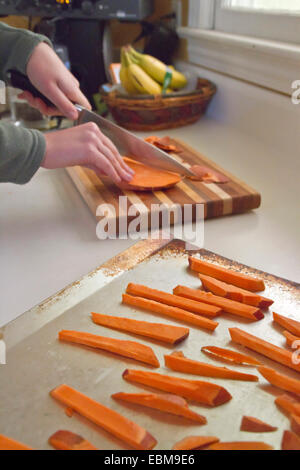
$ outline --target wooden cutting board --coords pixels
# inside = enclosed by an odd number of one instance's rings
[[[111,204],[114,208],[112,216],[116,218],[117,223],[122,216],[119,212],[119,196],[128,196],[128,207],[139,204],[139,209],[148,214],[149,230],[151,226],[151,213],[154,209],[150,206],[165,204],[169,208],[176,203],[182,207],[186,204],[191,204],[193,208],[193,221],[196,217],[196,204],[204,204],[204,214],[206,219],[245,212],[260,207],[261,197],[259,193],[203,155],[193,149],[183,142],[177,139],[170,139],[175,145],[180,149],[180,153],[172,155],[188,165],[203,165],[216,170],[228,177],[230,181],[224,184],[206,183],[184,179],[174,187],[163,191],[138,192],[121,190],[106,178],[100,179],[93,171],[79,167],[68,168],[67,171],[88,206],[97,219],[101,219],[96,214],[97,207],[102,204]],[[128,217],[128,225],[133,217]]]

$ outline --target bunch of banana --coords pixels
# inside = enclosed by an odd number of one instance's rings
[[[159,95],[165,92],[169,93],[176,89],[183,88],[187,83],[185,76],[181,73],[175,70],[172,66],[168,67],[164,63],[149,55],[139,53],[131,46],[124,46],[121,51],[121,65],[120,78],[123,86],[129,94],[144,94]],[[166,77],[169,83],[166,85]]]

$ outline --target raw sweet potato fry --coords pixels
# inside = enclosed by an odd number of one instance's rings
[[[57,450],[96,450],[98,449],[91,444],[85,439],[81,436],[72,432],[65,430],[60,430],[51,435],[49,439],[49,443]]]
[[[295,336],[291,333],[289,331],[285,330],[284,332],[283,330],[283,334],[286,338],[286,345],[290,347],[292,347],[296,340],[297,341],[299,342],[299,343],[296,343],[296,345],[300,346],[300,338],[300,337]]]
[[[272,369],[268,367],[261,366],[257,369],[261,374],[267,381],[273,385],[286,391],[300,395],[300,380],[295,379],[291,378]]]
[[[262,363],[255,359],[247,355],[243,354],[227,349],[221,348],[214,346],[205,346],[200,349],[204,353],[215,359],[227,362],[233,364],[244,365],[255,366],[262,365]]]
[[[283,327],[290,332],[300,337],[300,322],[278,314],[274,312],[273,313],[273,318],[274,322],[275,322]]]
[[[131,382],[136,382],[142,384],[164,391],[175,394],[202,404],[212,406],[219,406],[229,401],[232,397],[226,389],[216,384],[207,382],[183,379],[176,377],[150,372],[128,369],[123,374],[123,378]]]
[[[294,364],[293,357],[293,353],[277,346],[262,339],[248,333],[238,328],[229,328],[230,335],[233,342],[240,344],[275,361],[293,369],[300,372],[300,364]]]
[[[156,367],[160,366],[159,362],[154,353],[151,347],[142,344],[137,342],[116,339],[104,337],[88,333],[75,331],[63,330],[59,332],[59,340],[77,344],[79,344],[110,352],[146,363]]]
[[[207,303],[211,305],[214,305],[220,308],[224,311],[241,317],[246,318],[252,321],[257,321],[263,319],[264,317],[263,313],[256,307],[251,306],[238,302],[228,299],[223,297],[217,296],[209,292],[205,292],[198,289],[194,289],[184,286],[179,285],[173,289],[173,294],[197,301]]]
[[[277,430],[279,428],[270,425],[256,418],[249,416],[243,416],[240,429],[242,431],[259,433],[257,432],[273,432]]]
[[[294,432],[286,430],[283,435],[281,446],[281,449],[284,450],[300,450],[300,439]]]
[[[288,415],[299,415],[300,417],[300,402],[298,401],[294,398],[288,395],[284,394],[282,395],[281,395],[275,399],[275,404]]]
[[[197,314],[206,316],[212,318],[222,313],[222,309],[218,307],[204,303],[192,300],[172,294],[158,290],[150,288],[146,286],[131,283],[127,285],[126,293],[128,294],[156,301],[170,306],[177,307],[190,312]]]
[[[66,385],[61,385],[50,392],[51,396],[63,404],[73,409],[78,413],[89,420],[130,445],[135,449],[144,450],[152,449],[157,443],[156,439],[142,427],[113,410],[90,398],[76,390]]]
[[[292,415],[291,418],[291,428],[293,432],[299,436],[300,436],[300,416],[298,415]]]
[[[141,308],[147,310],[170,317],[211,331],[214,331],[218,325],[218,322],[192,313],[185,310],[167,305],[151,300],[140,297],[123,294],[122,299],[123,303],[131,306]]]
[[[202,449],[210,445],[219,441],[218,437],[212,436],[188,436],[183,439],[175,444],[172,448],[172,450],[197,450]]]
[[[220,367],[209,364],[186,358],[182,352],[178,351],[169,354],[164,356],[165,360],[165,366],[175,371],[191,374],[209,377],[236,380],[246,381],[250,381],[254,382],[258,381],[258,377],[250,374],[246,374],[223,367]]]
[[[0,434],[0,450],[33,450],[32,448],[22,443],[12,439]]]
[[[207,448],[209,449],[207,450],[273,450],[273,447],[263,442],[257,442],[253,441],[249,442],[245,441],[236,441],[234,442],[220,442],[213,444]]]
[[[264,309],[272,305],[274,301],[261,296],[260,295],[246,290],[233,285],[228,284],[224,282],[209,276],[202,274],[198,274],[204,288],[209,291],[218,296],[225,297],[232,300],[256,307]]]
[[[199,424],[206,424],[207,421],[205,417],[200,415],[197,413],[190,410],[186,401],[184,398],[174,395],[169,394],[147,393],[125,393],[122,392],[111,395],[113,399],[119,400],[123,400],[127,402],[138,404],[146,407],[158,410],[178,416],[186,418],[196,422]]]
[[[250,291],[255,292],[261,291],[265,289],[264,281],[260,279],[254,278],[245,274],[222,267],[216,265],[193,257],[189,257],[189,265],[191,269],[202,274],[213,277],[220,280],[225,282]]]
[[[94,323],[114,329],[131,333],[138,335],[147,337],[170,344],[175,345],[181,342],[187,338],[189,334],[189,330],[188,328],[164,324],[158,323],[153,323],[121,317],[101,314],[92,312],[92,319]]]

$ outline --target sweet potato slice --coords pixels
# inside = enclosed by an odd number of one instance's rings
[[[139,162],[127,157],[123,157],[123,159],[128,166],[135,172],[133,177],[129,183],[122,182],[117,185],[121,188],[125,190],[140,191],[146,191],[161,190],[170,188],[174,186],[181,181],[181,177],[179,174],[157,169],[153,167],[145,165]]]
[[[160,365],[151,347],[142,344],[137,342],[116,339],[104,337],[88,333],[75,331],[63,330],[59,332],[59,340],[72,343],[79,344],[102,350],[107,351],[145,363],[149,364],[155,367],[159,367]]]
[[[184,286],[178,285],[173,290],[173,294],[197,301],[207,303],[211,305],[214,305],[220,308],[224,311],[241,317],[246,318],[252,321],[258,321],[264,318],[263,313],[256,307],[251,306],[238,302],[228,299],[223,297],[217,296],[209,292],[205,292],[198,289],[194,289]]]
[[[90,398],[76,390],[66,385],[61,385],[50,392],[51,396],[63,404],[73,409],[78,413],[89,420],[125,442],[134,448],[140,450],[148,450],[153,448],[157,443],[156,439],[142,427],[115,411]]]
[[[277,346],[262,339],[248,333],[238,328],[229,328],[230,335],[233,342],[240,344],[275,361],[293,369],[300,372],[300,364],[293,364],[293,353]]]
[[[285,330],[284,332],[283,330],[283,334],[286,338],[286,345],[290,347],[292,347],[294,343],[296,344],[296,346],[300,346],[300,338],[300,337],[298,337],[289,332],[290,331]],[[296,342],[294,341],[298,341],[299,343],[295,343]]]
[[[197,314],[202,315],[213,318],[221,313],[222,309],[209,304],[196,301],[158,290],[150,288],[149,287],[137,284],[129,283],[126,290],[127,294],[145,298],[171,306],[180,308],[187,311]]]
[[[300,450],[300,439],[294,432],[286,430],[287,431],[284,431],[281,445],[281,449],[284,450]]]
[[[288,415],[299,415],[300,417],[300,402],[293,397],[292,397],[288,395],[285,394],[281,395],[275,399],[275,404],[283,411]]]
[[[189,177],[190,179],[207,183],[226,183],[230,181],[228,177],[227,177],[221,173],[209,167],[200,165],[194,165],[190,167],[190,169],[194,174],[196,176],[191,176]]]
[[[152,300],[126,294],[123,294],[122,299],[123,303],[131,306],[141,308],[155,313],[164,315],[199,327],[210,330],[210,331],[214,331],[218,325],[218,322],[192,313],[185,310],[160,303]]]
[[[255,292],[261,291],[265,289],[264,281],[226,268],[201,260],[197,258],[189,257],[189,265],[191,269],[202,274],[213,277],[220,280],[225,282],[250,291]]]
[[[114,329],[127,332],[146,337],[174,345],[179,343],[186,339],[190,333],[188,328],[158,323],[154,323],[126,318],[107,315],[92,312],[92,319],[94,323]]]
[[[256,307],[261,308],[267,308],[271,306],[274,302],[273,300],[261,296],[257,294],[238,287],[233,285],[228,284],[224,282],[209,276],[202,274],[198,274],[204,288],[209,291],[218,296],[225,297],[232,300]]]
[[[234,442],[220,442],[213,444],[207,448],[209,449],[207,450],[273,450],[273,447],[263,442],[257,442],[253,441],[249,442],[245,441],[236,441]]]
[[[236,352],[231,350],[218,347],[214,346],[205,346],[201,348],[202,352],[215,359],[227,362],[233,364],[245,365],[254,366],[262,365],[262,363],[255,359],[247,355]]]
[[[274,312],[273,313],[273,321],[282,326],[287,330],[295,335],[299,336],[300,338],[300,322],[278,314]]]
[[[22,443],[12,439],[0,434],[0,450],[33,450],[32,448]]]
[[[258,382],[258,377],[254,375],[250,374],[246,374],[223,367],[220,367],[209,364],[186,358],[182,352],[174,352],[169,355],[164,355],[165,361],[165,366],[175,371],[208,377],[236,380]]]
[[[172,144],[171,143],[170,139],[168,136],[161,138],[160,138],[156,136],[150,136],[144,139],[144,140],[149,143],[166,152],[170,152],[177,153],[181,152],[176,145]]]
[[[188,436],[183,439],[175,444],[172,448],[172,450],[197,450],[202,449],[210,445],[219,441],[218,437],[212,436]]]
[[[243,416],[240,428],[241,431],[252,432],[258,433],[259,432],[273,432],[277,430],[279,428],[270,425],[267,423],[256,418],[249,416]]]
[[[146,385],[150,387],[178,395],[202,404],[212,406],[219,406],[229,401],[232,397],[226,389],[216,384],[206,382],[184,379],[151,372],[127,369],[123,374],[123,378],[131,382],[135,382]]]
[[[300,380],[294,379],[287,376],[283,374],[279,373],[273,369],[268,367],[261,366],[257,369],[261,374],[267,381],[273,385],[286,391],[300,395]]]
[[[196,422],[199,424],[206,424],[207,421],[205,417],[198,414],[189,409],[188,405],[185,399],[176,395],[151,393],[125,393],[121,392],[112,395],[112,399],[113,398],[117,400],[123,400],[127,402],[138,404],[146,407],[158,410],[178,416],[186,418]]]
[[[50,445],[51,445],[57,450],[97,450],[97,448],[95,447],[84,438],[81,436],[72,432],[65,430],[59,430],[49,437],[49,441]]]

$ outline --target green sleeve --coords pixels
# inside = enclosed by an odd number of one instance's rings
[[[36,172],[42,163],[45,153],[46,145],[44,136],[41,132],[20,127],[17,127],[10,123],[2,123],[0,120],[0,182],[11,182],[21,184],[28,182]],[[46,37],[35,34],[29,31],[10,27],[5,24],[0,22],[0,80],[6,81],[6,75],[9,70],[14,69],[26,75],[27,64],[34,49],[40,42],[47,42],[51,47],[51,43]]]

